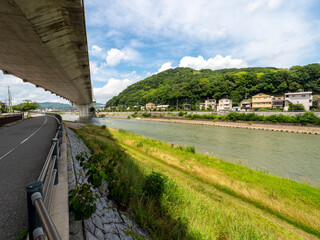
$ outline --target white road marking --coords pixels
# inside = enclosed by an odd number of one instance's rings
[[[25,139],[19,144],[12,149],[1,157],[0,160],[1,160],[12,152],[25,142],[29,139],[41,129],[47,121],[47,116],[44,122],[38,129]]]

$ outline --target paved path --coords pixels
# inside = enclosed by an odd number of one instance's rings
[[[25,186],[29,183],[37,180],[51,145],[51,140],[55,134],[57,125],[56,121],[53,117],[45,116],[25,120],[15,125],[5,128],[0,129],[0,240],[5,240],[16,239],[17,234],[28,228],[27,217],[27,203]]]

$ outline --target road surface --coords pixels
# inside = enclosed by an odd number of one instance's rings
[[[51,146],[51,140],[55,135],[57,126],[57,122],[53,117],[47,116],[39,117],[28,119],[14,125],[0,129],[0,240],[18,239],[15,237],[22,231],[28,229],[27,214],[26,185],[31,182],[36,181],[39,175],[48,153]]]

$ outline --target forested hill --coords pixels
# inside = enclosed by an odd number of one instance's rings
[[[117,96],[114,97],[106,103],[106,106],[133,106],[138,103],[142,105],[148,102],[155,102],[158,104],[168,104],[175,107],[178,98],[180,104],[187,102],[193,104],[203,101],[208,98],[220,99],[226,97],[232,99],[235,104],[239,103],[245,96],[249,97],[261,92],[273,95],[280,95],[286,92],[293,92],[301,90],[310,91],[314,93],[320,93],[320,64],[310,64],[305,66],[295,66],[288,69],[280,69],[269,67],[263,68],[257,67],[237,69],[225,69],[212,71],[207,69],[198,71],[190,68],[180,68],[170,69],[160,73],[156,74],[129,86]]]

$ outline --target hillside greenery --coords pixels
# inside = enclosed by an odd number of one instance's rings
[[[314,93],[320,93],[320,64],[317,63],[304,66],[294,66],[289,69],[279,69],[271,67],[256,67],[237,69],[225,69],[212,71],[208,69],[198,71],[190,68],[180,68],[170,69],[151,76],[128,87],[117,96],[114,97],[106,103],[106,106],[118,106],[123,107],[133,106],[137,104],[143,105],[149,102],[153,102],[159,104],[168,104],[172,107],[176,106],[178,100],[180,106],[187,102],[193,105],[209,98],[217,99],[226,98],[231,98],[234,105],[238,105],[245,97],[250,97],[261,92],[273,95],[281,95],[286,92],[307,91],[311,91]]]

